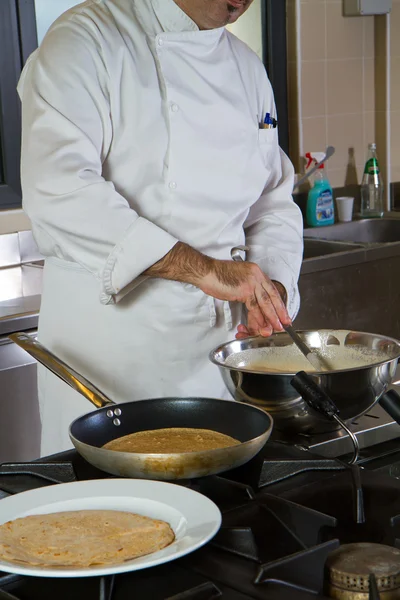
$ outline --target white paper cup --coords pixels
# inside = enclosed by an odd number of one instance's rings
[[[352,220],[353,209],[354,201],[354,197],[337,197],[336,201],[338,213],[338,218],[339,222],[348,222]]]

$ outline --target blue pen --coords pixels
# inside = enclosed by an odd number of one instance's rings
[[[266,113],[265,119],[264,120],[264,124],[269,125],[273,124],[271,122],[271,117],[270,113]]]
[[[263,125],[264,125],[264,128],[268,129],[275,128],[277,127],[277,123],[276,119],[272,118],[270,114],[271,113],[266,113],[266,114]]]

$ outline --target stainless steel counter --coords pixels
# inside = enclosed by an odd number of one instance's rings
[[[38,317],[42,287],[43,263],[43,258],[38,251],[30,231],[0,236],[0,337],[14,331],[25,329],[31,329],[37,327]]]
[[[37,368],[36,361],[20,348],[9,340],[8,335],[13,332],[24,330],[36,331],[37,327],[42,288],[43,260],[36,247],[30,231],[0,236],[0,399],[1,407],[0,432],[0,462],[19,461],[28,461],[39,457],[40,447],[40,422],[37,389]]]
[[[40,304],[40,295],[39,295],[28,298],[20,298],[17,303],[10,306],[7,302],[5,307],[1,305],[4,303],[0,303],[0,344],[1,342],[1,338],[13,332],[26,330],[37,329]]]
[[[33,267],[34,277],[31,277],[32,273],[28,271],[28,267],[21,267],[17,268],[0,270],[0,337],[12,332],[27,329],[37,328],[41,297],[41,289],[42,271]],[[10,290],[15,290],[11,295]]]
[[[304,230],[304,236],[306,251],[301,271],[299,285],[301,300],[300,311],[296,318],[296,328],[301,329],[341,328],[378,333],[400,339],[400,313],[398,307],[400,293],[400,213],[391,213],[382,219],[359,220],[331,226],[308,229]]]

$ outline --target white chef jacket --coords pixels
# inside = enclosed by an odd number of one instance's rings
[[[34,237],[46,260],[38,338],[117,402],[174,395],[227,397],[218,369],[208,361],[208,353],[217,345],[233,338],[242,307],[215,300],[191,285],[140,276],[145,270],[164,256],[179,240],[216,259],[230,259],[230,248],[246,243],[250,249],[247,258],[258,263],[270,278],[281,282],[288,292],[288,311],[294,318],[300,305],[297,284],[302,257],[302,219],[292,197],[293,167],[279,147],[277,129],[259,129],[266,112],[276,117],[272,90],[261,61],[249,48],[224,28],[202,31],[172,0],[89,0],[63,14],[50,29],[40,47],[28,60],[19,83],[23,120],[22,153],[23,205],[31,220]],[[69,448],[68,425],[73,418],[90,410],[90,404],[50,373],[39,369],[39,394],[42,423],[42,455]]]

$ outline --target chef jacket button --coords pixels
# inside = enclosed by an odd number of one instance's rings
[[[171,105],[171,111],[175,113],[179,111],[179,106],[177,104],[173,103]]]
[[[177,187],[177,183],[175,181],[171,181],[169,184],[169,188],[172,190],[175,190]]]
[[[162,38],[159,38],[158,41],[158,46],[163,46],[164,42]]]

